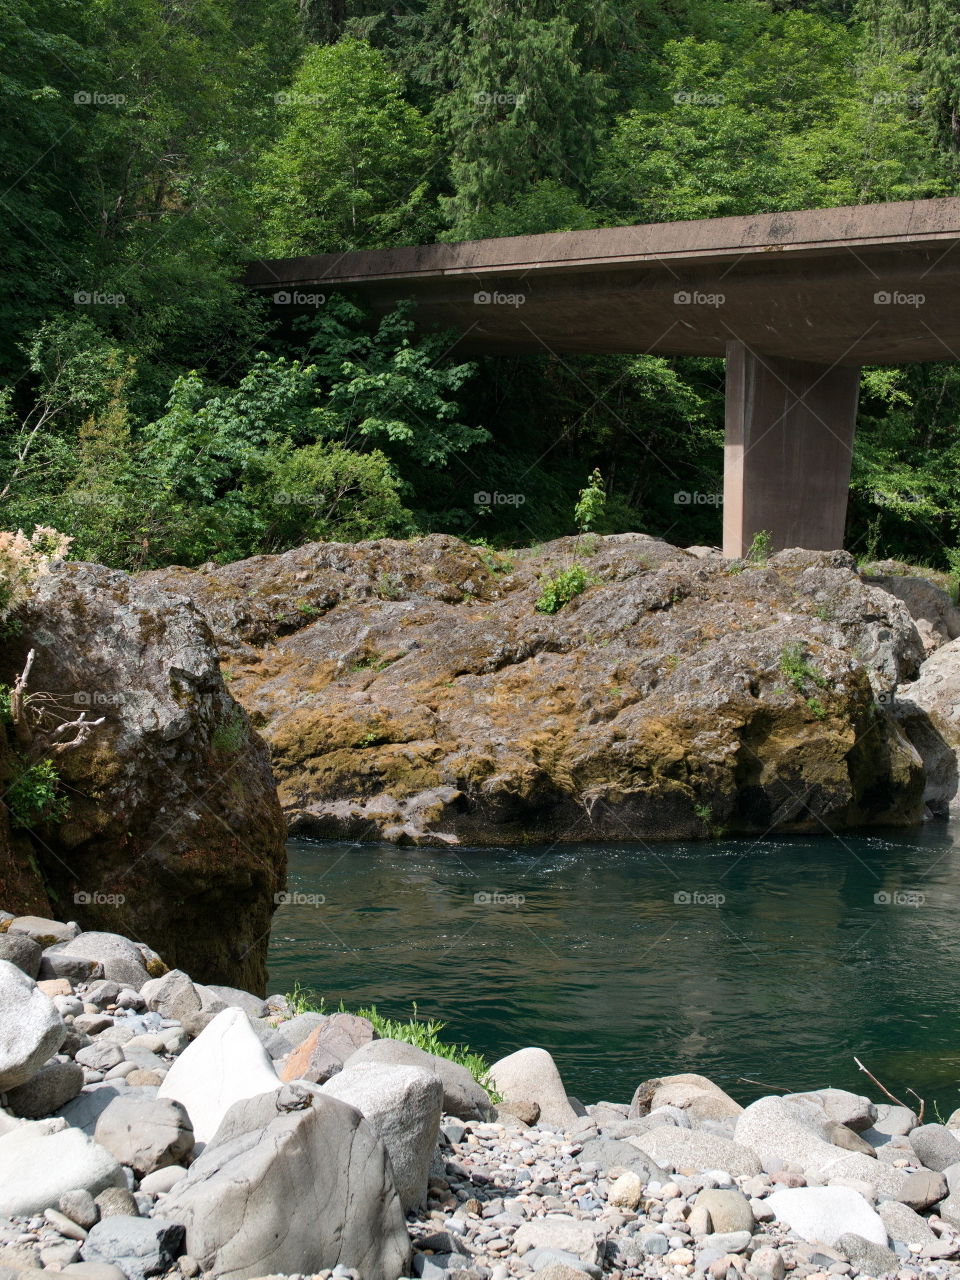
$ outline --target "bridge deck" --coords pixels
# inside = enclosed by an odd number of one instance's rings
[[[858,365],[960,359],[960,197],[516,237],[260,261],[249,266],[247,285],[273,294],[288,315],[298,307],[297,294],[357,290],[380,314],[413,296],[420,323],[454,329],[463,354],[525,352],[614,352],[727,356],[727,394],[724,506],[724,553],[739,556],[759,529],[770,530],[775,545],[830,549],[842,545],[857,401]]]
[[[246,279],[251,287],[272,293],[356,289],[381,313],[403,297],[416,297],[421,321],[457,330],[463,352],[559,351],[722,355],[731,338],[770,355],[850,365],[960,359],[960,197],[493,239],[259,261],[250,266]]]

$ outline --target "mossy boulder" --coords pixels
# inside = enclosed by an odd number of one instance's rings
[[[29,845],[56,914],[79,922],[85,930],[119,933],[149,943],[168,965],[182,967],[203,981],[225,983],[251,990],[264,990],[266,948],[275,894],[285,883],[285,832],[266,747],[224,685],[210,629],[189,599],[164,592],[158,585],[100,566],[70,563],[40,580],[28,605],[20,611],[18,633],[4,651],[0,679],[10,682],[30,648],[37,652],[29,685],[59,720],[72,720],[82,711],[103,722],[82,746],[57,758],[67,815],[38,822]],[[15,894],[17,911],[29,906]]]
[[[638,533],[584,540],[562,539],[533,550],[498,554],[440,534],[412,542],[319,543],[230,565],[153,572],[144,578],[191,597],[212,626],[233,692],[271,745],[283,806],[293,831],[316,836],[482,844],[546,840],[697,838],[724,832],[819,831],[860,825],[914,823],[923,816],[921,760],[887,707],[891,689],[916,677],[925,650],[905,604],[860,577],[844,552],[783,551],[760,566],[684,551]],[[587,571],[587,589],[552,616],[537,611],[544,583],[578,557]]]

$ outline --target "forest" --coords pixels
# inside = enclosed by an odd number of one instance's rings
[[[255,258],[951,195],[960,192],[960,0],[400,0],[1,0],[0,234],[7,286],[0,304],[0,528],[51,526],[73,538],[72,556],[128,569],[229,560],[322,539],[347,540],[444,532],[496,546],[527,545],[570,532],[576,496],[595,467],[607,488],[601,532],[640,530],[682,545],[719,541],[719,503],[676,503],[678,490],[716,496],[722,489],[723,361],[708,358],[503,356],[467,361],[450,354],[451,335],[418,331],[411,303],[375,323],[351,297],[331,296],[292,328],[241,284],[245,266]],[[960,570],[960,354],[955,361],[864,370],[846,545],[860,559],[890,558]],[[512,501],[476,503],[478,491],[512,496]]]

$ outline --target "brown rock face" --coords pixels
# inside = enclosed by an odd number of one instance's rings
[[[872,823],[913,823],[922,817],[920,758],[884,705],[893,686],[915,676],[925,649],[904,604],[861,579],[847,553],[784,551],[757,566],[692,555],[640,534],[553,542],[534,551],[496,554],[441,535],[409,543],[316,544],[223,567],[159,571],[143,577],[190,596],[207,617],[227,666],[231,689],[272,745],[283,805],[294,832],[315,836],[487,844],[528,841],[705,837],[718,832],[819,831]],[[551,617],[535,610],[545,581],[572,564],[577,554],[589,576],[587,589]]]
[[[324,1083],[341,1070],[344,1063],[355,1051],[378,1037],[373,1025],[365,1018],[346,1013],[336,1013],[327,1017],[285,1061],[280,1073],[281,1079],[285,1081],[305,1080],[315,1083]]]
[[[265,747],[223,685],[210,631],[189,600],[168,595],[154,585],[97,565],[71,564],[41,580],[22,618],[22,630],[3,657],[0,678],[9,682],[31,647],[37,652],[29,688],[50,698],[58,716],[71,721],[83,709],[105,721],[83,746],[57,758],[69,807],[65,819],[41,825],[31,851],[54,904],[37,913],[77,920],[85,929],[120,933],[153,946],[170,966],[182,966],[199,980],[232,984],[253,991],[264,989],[266,948],[275,893],[284,886],[285,830]],[[3,906],[20,911],[34,909],[27,902],[4,899]]]

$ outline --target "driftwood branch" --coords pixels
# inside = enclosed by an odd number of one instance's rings
[[[28,749],[35,755],[61,755],[80,746],[88,740],[93,730],[105,722],[105,717],[88,721],[85,711],[73,719],[60,720],[50,695],[29,693],[27,688],[35,657],[35,651],[30,649],[23,670],[16,679],[10,693],[10,712],[18,744]]]
[[[858,1058],[854,1056],[854,1061],[860,1071],[867,1075],[870,1080],[879,1088],[884,1095],[897,1105],[909,1110],[913,1110],[890,1092],[862,1063]],[[912,1089],[907,1088],[907,1092],[913,1095],[919,1103],[919,1109],[917,1113],[919,1122],[923,1123],[925,1107],[925,1101]]]
[[[798,1091],[781,1086],[773,1086],[766,1083],[754,1080],[748,1078],[740,1077],[737,1082],[753,1085],[776,1092],[780,1092],[786,1094],[792,1094]]]

